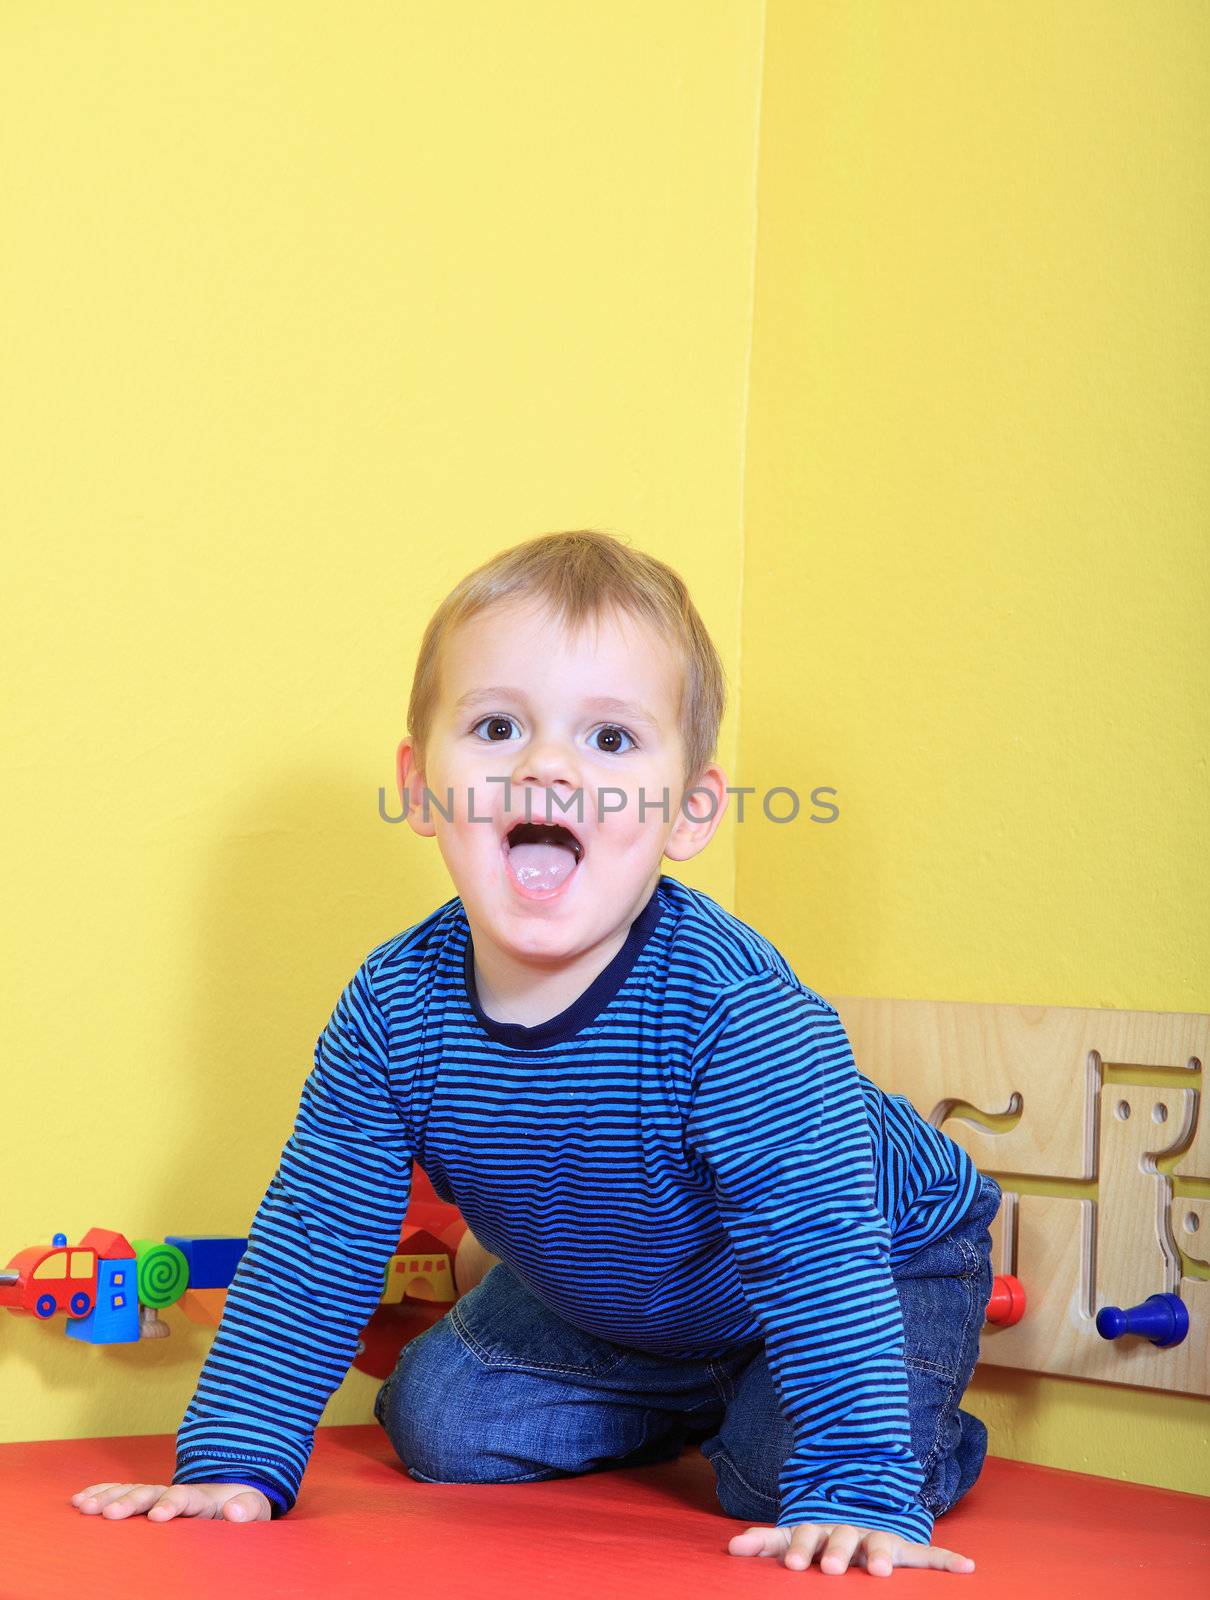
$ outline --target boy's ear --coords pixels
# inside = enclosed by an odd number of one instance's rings
[[[703,768],[691,784],[687,785],[677,810],[675,824],[664,848],[664,855],[673,860],[688,860],[700,853],[706,847],[720,823],[729,801],[725,772],[717,765],[709,764]]]
[[[435,836],[435,826],[430,815],[426,817],[423,810],[422,801],[425,785],[423,772],[419,766],[415,740],[410,736],[405,736],[398,745],[396,761],[397,783],[401,801],[409,824],[418,835],[429,837]]]

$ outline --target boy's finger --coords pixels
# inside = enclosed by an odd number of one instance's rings
[[[79,1509],[90,1514],[98,1514],[110,1503],[132,1486],[128,1483],[111,1482],[86,1493],[79,1503]]]
[[[148,1517],[161,1521],[168,1520],[175,1516],[189,1513],[192,1496],[188,1486],[171,1486],[160,1492],[159,1497],[148,1511]]]
[[[111,1480],[91,1485],[71,1496],[71,1503],[79,1505],[85,1500],[95,1496],[101,1492],[115,1486]]]
[[[943,1570],[958,1571],[967,1571],[974,1570],[975,1564],[973,1560],[950,1550],[934,1546],[929,1548],[932,1555],[937,1558],[930,1564]]]
[[[942,1547],[910,1542],[890,1536],[891,1542],[890,1549],[876,1542],[872,1534],[867,1544],[867,1568],[873,1571],[872,1564],[875,1559],[875,1551],[884,1551],[895,1566],[962,1572],[974,1570],[974,1561]]]
[[[266,1500],[258,1491],[250,1491],[235,1495],[225,1502],[222,1508],[222,1515],[229,1520],[240,1521],[269,1520],[270,1513],[265,1510]]]
[[[868,1535],[865,1548],[865,1563],[867,1572],[874,1576],[890,1576],[896,1564],[899,1552],[904,1547],[899,1537],[888,1532],[876,1530]]]
[[[816,1550],[822,1542],[826,1541],[832,1532],[831,1528],[810,1524],[801,1524],[794,1527],[789,1547],[785,1557],[785,1566],[805,1570],[811,1566]]]
[[[830,1574],[839,1573],[846,1571],[857,1547],[865,1536],[864,1531],[857,1527],[842,1525],[834,1530],[828,1540],[820,1558],[820,1569]]]
[[[936,1570],[967,1571],[974,1569],[974,1562],[949,1550],[934,1546],[910,1545],[905,1547],[907,1557],[901,1556],[899,1565],[931,1568]]]
[[[783,1554],[787,1547],[787,1529],[774,1527],[754,1526],[735,1536],[729,1542],[729,1553],[750,1556],[769,1556]]]
[[[78,1509],[87,1514],[99,1514],[107,1506],[133,1486],[128,1483],[108,1483],[94,1486],[73,1497]]]
[[[163,1491],[164,1486],[138,1483],[121,1486],[117,1492],[112,1492],[103,1499],[102,1515],[114,1519],[145,1511],[150,1507]]]

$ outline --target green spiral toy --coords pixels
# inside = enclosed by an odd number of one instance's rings
[[[188,1286],[189,1270],[187,1258],[179,1248],[158,1240],[143,1239],[130,1241],[137,1260],[137,1297],[143,1305],[159,1309],[172,1305],[179,1300]]]

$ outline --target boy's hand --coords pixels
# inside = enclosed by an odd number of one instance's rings
[[[847,1525],[807,1524],[784,1527],[752,1527],[732,1538],[727,1549],[732,1555],[782,1556],[788,1568],[809,1569],[818,1548],[820,1552],[820,1570],[826,1574],[842,1574],[850,1564],[865,1567],[872,1576],[890,1576],[895,1566],[930,1568],[959,1572],[974,1571],[975,1563],[971,1559],[937,1546],[911,1542],[892,1532]]]
[[[271,1504],[264,1494],[243,1484],[229,1483],[206,1483],[187,1485],[104,1482],[92,1485],[71,1497],[71,1501],[83,1514],[100,1514],[111,1520],[145,1512],[150,1520],[165,1521],[179,1515],[242,1522],[271,1520]]]

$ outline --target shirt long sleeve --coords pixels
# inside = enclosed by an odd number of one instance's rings
[[[732,1243],[744,1292],[765,1333],[766,1359],[782,1411],[794,1428],[794,1443],[780,1474],[778,1527],[813,1522],[884,1529],[927,1544],[934,1518],[919,1500],[923,1471],[912,1451],[902,1315],[889,1263],[890,1227],[877,1206],[871,1140],[856,1068],[842,1023],[834,1009],[773,971],[736,984],[718,996],[702,1029],[692,1065],[692,1102],[686,1118],[686,1142],[708,1169],[720,1217]]]
[[[225,1311],[177,1436],[175,1483],[244,1481],[269,1494],[276,1518],[295,1503],[322,1409],[351,1366],[360,1332],[380,1300],[386,1262],[396,1249],[410,1194],[412,1161],[405,1120],[393,1095],[387,1029],[366,962],[349,981],[316,1045],[313,1068],[304,1085],[294,1128],[249,1230],[249,1242],[228,1293]]]

